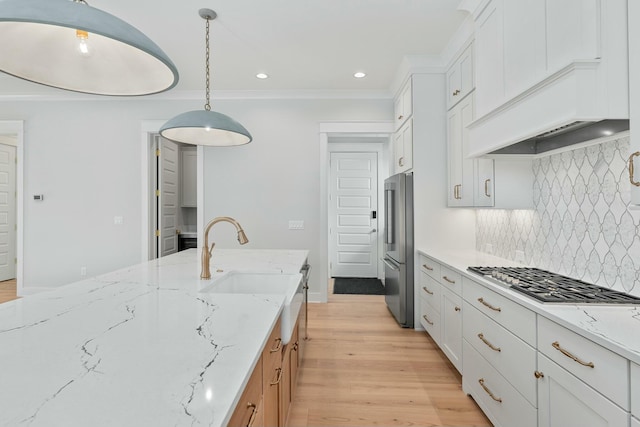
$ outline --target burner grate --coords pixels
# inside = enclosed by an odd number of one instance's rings
[[[468,270],[483,276],[487,276],[503,284],[507,284],[510,288],[543,302],[589,304],[597,303],[616,304],[640,304],[640,298],[618,291],[602,287],[586,282],[536,268],[522,267],[469,267]],[[498,277],[495,277],[496,272]]]

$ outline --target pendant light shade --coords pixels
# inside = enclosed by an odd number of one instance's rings
[[[206,93],[206,102],[203,110],[198,110],[182,113],[166,122],[160,129],[160,135],[165,138],[177,142],[197,145],[214,146],[231,146],[247,144],[252,141],[252,136],[242,125],[230,117],[218,112],[211,111],[210,104],[209,57],[210,52],[209,41],[209,22],[217,17],[217,13],[209,9],[200,9],[199,14],[206,22],[206,63],[205,67]]]
[[[194,110],[179,115],[166,122],[161,128],[160,133],[163,137],[173,141],[191,144],[213,146],[229,146],[242,145],[251,142],[252,138],[249,132],[239,123],[230,117],[217,112],[204,110]]]
[[[0,0],[0,71],[30,81],[66,90],[99,95],[128,96],[144,95],[166,91],[178,83],[178,70],[166,54],[152,41],[137,29],[116,17],[86,4],[84,0]]]

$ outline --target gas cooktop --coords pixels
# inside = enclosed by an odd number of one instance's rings
[[[524,267],[468,267],[469,271],[488,278],[521,293],[545,303],[603,304],[640,304],[640,298],[624,293],[540,269]]]

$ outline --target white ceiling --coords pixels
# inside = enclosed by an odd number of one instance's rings
[[[242,91],[247,90],[288,91],[388,91],[405,56],[440,55],[467,13],[456,9],[461,0],[170,0],[87,0],[90,5],[115,15],[141,30],[165,51],[176,65],[180,74],[180,82],[172,91],[202,91],[204,97],[204,41],[205,21],[197,15],[200,8],[210,8],[218,13],[218,18],[211,23],[211,68],[212,90]],[[50,94],[62,91],[27,82],[0,73],[0,95],[45,93]],[[259,72],[269,73],[270,79],[259,80],[254,75]],[[367,72],[365,79],[355,79],[352,74],[357,71]]]

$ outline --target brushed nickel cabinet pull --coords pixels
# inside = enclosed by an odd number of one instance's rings
[[[423,264],[423,267],[428,270],[431,271],[433,271],[433,268],[428,266],[427,264]]]
[[[477,335],[479,339],[491,349],[497,352],[501,352],[501,348],[500,347],[496,347],[484,338],[484,334],[480,333]]]
[[[425,287],[423,287],[423,289],[426,293],[430,295],[434,295],[434,293],[427,288]]]
[[[433,326],[434,324],[433,322],[429,320],[429,318],[425,315],[423,315],[424,320],[428,323],[428,324]]]
[[[448,276],[443,276],[443,279],[449,283],[454,284],[456,283],[455,280],[452,280],[447,277]]]
[[[552,342],[552,346],[566,356],[578,363],[584,366],[592,368],[596,368],[593,362],[585,362],[580,359],[565,349],[563,349],[560,345],[558,341]]]
[[[404,116],[403,115],[399,115],[398,118],[398,120],[402,120]]]
[[[640,151],[636,151],[630,155],[628,162],[629,174],[630,183],[635,186],[640,187],[640,181],[635,181],[634,178],[634,157],[639,156],[640,156]]]
[[[252,427],[256,417],[257,413],[257,405],[250,402],[248,402],[247,405],[247,409],[251,409],[252,411],[252,413],[248,422],[247,427]]]
[[[492,310],[499,312],[501,312],[501,308],[500,307],[496,307],[488,303],[481,297],[476,300],[479,302]]]
[[[486,179],[484,184],[485,186],[485,196],[487,197],[491,197],[491,195],[489,193],[489,184],[491,180],[490,179]]]
[[[272,382],[270,382],[270,385],[276,385],[280,383],[282,376],[282,372],[283,372],[282,368],[276,368],[277,373],[277,377],[276,381]]]
[[[273,353],[281,350],[282,346],[282,340],[281,338],[277,338],[275,341],[277,342],[276,347],[270,349],[270,352]]]
[[[461,308],[457,306],[453,309],[457,312],[461,311]]]
[[[400,157],[398,162],[399,166],[404,166],[404,157]]]
[[[484,383],[486,381],[482,378],[478,380],[478,381],[487,394],[495,401],[501,403],[502,403],[502,399],[497,397],[486,387]]]
[[[534,371],[534,374],[535,378],[539,379],[544,378],[544,374],[542,372],[538,371]]]

